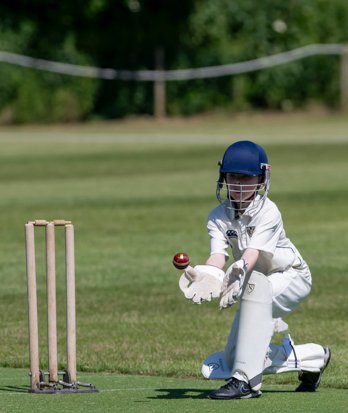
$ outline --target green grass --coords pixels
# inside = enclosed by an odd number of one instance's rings
[[[313,412],[338,413],[345,412],[347,399],[346,390],[321,388],[319,392],[308,394],[294,394],[292,385],[264,385],[262,398],[248,400],[220,401],[207,399],[208,393],[223,383],[205,381],[201,379],[175,378],[133,375],[133,376],[102,373],[98,374],[80,374],[83,380],[95,384],[99,391],[95,393],[65,395],[40,395],[28,394],[27,385],[23,380],[26,372],[21,369],[0,369],[0,413],[35,412],[40,413],[45,412],[56,413],[68,411],[81,412],[142,412],[151,413],[176,412],[195,413],[201,411],[209,413],[223,413],[228,411],[248,413],[255,412],[266,413],[280,411],[286,413],[299,413],[304,411]]]
[[[157,406],[178,410],[194,401],[208,410],[211,402],[196,400],[195,391],[214,388],[217,384],[199,381],[201,362],[209,353],[223,349],[235,309],[219,312],[217,302],[195,306],[184,299],[177,285],[180,273],[171,266],[171,258],[179,249],[188,252],[194,263],[202,263],[207,257],[209,245],[205,227],[207,214],[216,204],[214,193],[218,161],[227,145],[237,139],[251,137],[266,147],[272,164],[271,197],[281,208],[287,233],[311,266],[314,282],[312,295],[288,320],[295,343],[316,342],[332,347],[334,357],[323,379],[321,395],[316,398],[269,391],[262,399],[248,402],[249,407],[288,397],[299,405],[307,400],[322,401],[329,393],[337,402],[348,386],[347,269],[348,222],[346,217],[348,162],[348,122],[345,116],[319,114],[306,117],[304,115],[226,118],[219,116],[209,119],[175,120],[159,123],[142,121],[62,127],[0,128],[0,278],[1,282],[0,299],[0,367],[28,369],[27,313],[24,238],[24,222],[36,218],[63,218],[74,220],[76,233],[78,370],[85,373],[100,373],[94,379],[105,389],[104,375],[110,372],[115,389],[130,375],[128,385],[146,383],[144,393],[136,394],[127,411],[148,406],[148,411],[161,411]],[[60,368],[65,366],[63,246],[62,234],[60,230],[57,248],[58,276],[58,295]],[[43,232],[37,239],[42,364],[46,367],[47,351],[44,345],[46,335]],[[154,390],[158,383],[196,389],[189,399],[178,391],[171,397]],[[289,386],[294,389],[296,374],[266,377],[264,386]],[[20,384],[24,383],[23,370],[5,369],[4,373]],[[127,397],[110,391],[87,398],[123,398]],[[0,389],[0,398],[19,401],[23,395],[10,395]]]

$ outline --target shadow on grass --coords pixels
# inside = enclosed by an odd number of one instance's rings
[[[154,397],[149,397],[149,399],[182,399],[186,398],[193,399],[204,399],[208,397],[208,396],[211,392],[211,390],[206,390],[187,388],[176,388],[174,389],[156,389],[157,392],[166,393],[164,394],[160,394]]]
[[[207,399],[212,390],[205,390],[189,388],[178,388],[176,389],[156,389],[160,394],[154,397],[149,397],[149,399]],[[294,390],[280,389],[261,390],[265,394],[270,393],[294,393]]]
[[[28,393],[29,391],[29,386],[21,385],[23,386],[0,386],[0,392],[11,392],[24,393]]]

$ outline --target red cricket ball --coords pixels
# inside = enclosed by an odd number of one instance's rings
[[[183,270],[181,269],[185,269],[190,263],[190,259],[189,257],[186,253],[180,252],[176,254],[175,254],[172,261],[174,266],[178,269]]]

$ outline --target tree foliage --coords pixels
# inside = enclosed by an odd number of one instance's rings
[[[348,39],[348,3],[343,0],[334,0],[330,2],[323,0],[291,0],[287,2],[280,2],[276,0],[223,0],[211,1],[199,0],[190,18],[184,41],[187,49],[180,56],[181,67],[194,66],[215,65],[249,60],[293,49],[313,43],[345,43]],[[218,106],[229,106],[235,109],[255,108],[289,109],[305,105],[314,100],[333,107],[337,106],[339,93],[339,58],[332,56],[315,56],[304,60],[244,75],[238,75],[233,78],[218,79],[204,81],[209,91],[210,104],[204,101],[202,87],[192,88],[188,97],[185,92],[185,84],[171,89],[174,96],[169,100],[169,104],[179,108],[184,106],[190,110],[190,106],[184,105],[185,100],[201,102],[202,109]]]
[[[244,61],[292,49],[314,43],[345,43],[348,38],[348,3],[344,0],[291,0],[284,2],[271,0],[128,0],[2,0],[0,4],[0,49],[46,59],[78,64],[132,70],[155,68],[155,53],[160,50],[164,52],[164,68],[169,69],[208,66]],[[2,63],[0,67],[0,119],[16,122],[43,121],[71,121],[94,117],[114,118],[132,114],[151,114],[153,106],[153,85],[149,82],[95,80],[72,77],[16,67]],[[338,102],[339,58],[332,56],[319,56],[265,70],[233,77],[167,83],[167,109],[170,114],[190,114],[222,107],[240,110],[251,108],[267,108],[288,110],[305,105],[314,100],[335,108]]]

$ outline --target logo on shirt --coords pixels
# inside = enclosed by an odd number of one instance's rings
[[[229,238],[238,238],[238,234],[236,230],[230,229],[226,231],[226,236]]]
[[[246,228],[247,233],[250,238],[251,238],[255,230],[255,226],[250,226]]]

